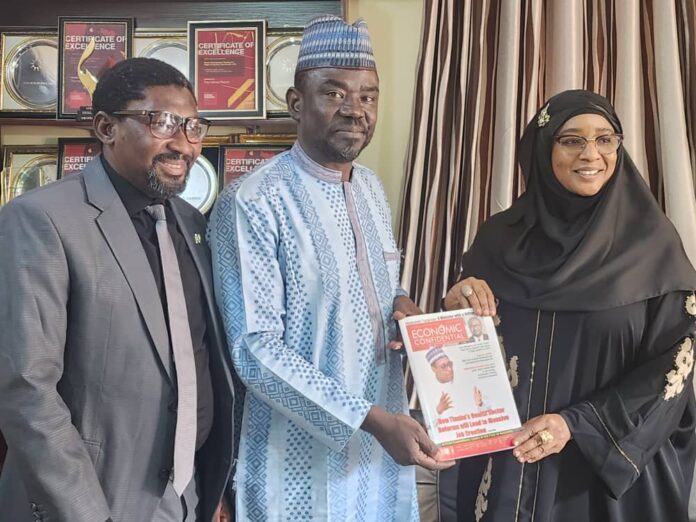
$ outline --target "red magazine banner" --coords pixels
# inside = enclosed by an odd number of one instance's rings
[[[92,95],[103,72],[117,63],[131,56],[132,50],[132,42],[133,20],[128,18],[110,19],[94,18],[90,19],[65,17],[59,17],[59,64],[58,101],[57,112],[58,118],[72,118],[76,116],[80,108],[91,106]]]
[[[451,460],[507,450],[514,447],[514,440],[517,430],[511,432],[492,437],[484,437],[464,442],[460,442],[441,447],[437,455],[437,459],[442,461]]]
[[[444,346],[460,344],[468,341],[469,337],[467,333],[464,317],[456,317],[451,319],[445,319],[434,321],[407,325],[407,330],[413,351],[420,351],[427,350],[435,346]]]
[[[265,92],[264,79],[265,47],[265,21],[231,21],[227,22],[189,22],[188,26],[191,78],[198,102],[199,113],[204,117],[216,119],[253,118],[265,118]]]
[[[289,149],[289,147],[283,146],[230,145],[222,145],[221,149],[219,171],[223,173],[225,186],[254,169],[260,164],[282,152]]]
[[[89,162],[101,152],[101,143],[97,140],[86,138],[59,138],[58,143],[58,178],[81,172]]]

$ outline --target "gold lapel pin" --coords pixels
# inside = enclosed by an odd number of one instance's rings
[[[200,234],[199,233],[195,233],[194,236],[194,240],[195,244],[200,244],[202,239]]]

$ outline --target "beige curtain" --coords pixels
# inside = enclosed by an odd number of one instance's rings
[[[424,28],[419,65],[400,236],[404,257],[403,284],[424,310],[436,311],[447,288],[458,278],[460,258],[485,218],[507,208],[525,188],[516,163],[516,144],[526,124],[546,98],[568,88],[585,88],[601,93],[613,101],[625,127],[626,146],[655,195],[678,230],[691,261],[696,264],[696,26],[696,0],[425,0]]]

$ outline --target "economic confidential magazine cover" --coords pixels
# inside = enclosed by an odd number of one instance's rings
[[[513,448],[513,436],[521,425],[498,338],[492,318],[476,316],[471,308],[453,311],[407,317],[399,322],[427,429],[431,437],[441,448],[438,459],[451,460]]]

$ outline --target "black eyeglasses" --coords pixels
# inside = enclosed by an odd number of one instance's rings
[[[174,137],[180,128],[189,142],[193,144],[200,143],[206,135],[211,123],[210,121],[204,118],[196,117],[189,117],[185,118],[179,115],[166,111],[130,110],[121,110],[110,113],[116,116],[149,117],[149,127],[153,136],[160,139],[168,139]]]
[[[619,134],[607,134],[591,139],[586,138],[582,136],[572,135],[562,135],[554,137],[555,141],[564,149],[571,153],[578,154],[584,150],[589,142],[594,142],[598,152],[604,155],[612,154],[617,151],[623,140],[623,136]]]

